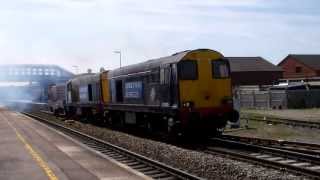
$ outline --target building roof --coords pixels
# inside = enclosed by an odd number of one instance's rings
[[[258,71],[282,71],[282,68],[277,66],[273,64],[261,57],[227,57],[227,60],[228,58],[230,64],[231,72],[239,72]]]
[[[289,57],[291,57],[295,59],[301,63],[311,68],[316,70],[320,70],[320,55],[312,54],[314,55],[298,54],[289,54],[283,61],[279,63],[279,65],[283,62]]]

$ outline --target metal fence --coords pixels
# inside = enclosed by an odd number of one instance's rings
[[[313,89],[311,90],[279,90],[261,91],[239,90],[235,93],[235,97],[234,99],[241,108],[247,108],[270,109],[274,109],[297,108],[309,108],[320,107],[320,89]]]
[[[287,91],[287,100],[288,108],[309,108],[320,107],[320,90],[318,89],[312,89],[310,90],[291,90]]]

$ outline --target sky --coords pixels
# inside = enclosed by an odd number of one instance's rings
[[[225,56],[261,56],[275,64],[279,62],[289,54],[320,54],[320,1],[316,0],[190,0],[164,0],[158,1],[140,0],[11,0],[0,0],[0,64],[57,64],[75,73],[77,65],[79,72],[84,72],[89,68],[97,72],[102,66],[106,69],[111,69],[119,67],[119,55],[113,51],[121,51],[123,65],[128,65],[154,58],[162,57],[181,51],[190,49],[207,48],[217,50]]]

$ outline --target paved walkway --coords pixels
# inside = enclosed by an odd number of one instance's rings
[[[114,179],[120,180],[135,179],[149,179],[138,173],[126,166],[104,158],[80,144],[68,138],[60,133],[45,126],[38,122],[19,113],[9,111],[2,108],[0,110],[0,179],[13,180],[64,180],[73,179],[77,180]]]

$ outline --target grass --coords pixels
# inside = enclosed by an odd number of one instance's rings
[[[285,125],[280,125],[266,124],[265,122],[249,121],[248,124],[249,129],[245,129],[237,131],[230,132],[224,133],[226,134],[244,136],[261,138],[278,139],[286,140],[291,141],[298,141],[314,143],[319,143],[320,145],[320,130],[318,129],[313,129],[297,127],[293,127]],[[241,124],[243,128],[247,123],[247,120],[241,120]]]
[[[242,117],[251,116],[257,116],[262,117],[260,116],[265,116],[273,118],[283,118],[300,120],[311,121],[315,121],[320,122],[320,109],[318,108],[314,108],[312,109],[295,109],[275,110],[267,110],[247,109],[241,109],[241,113]]]

